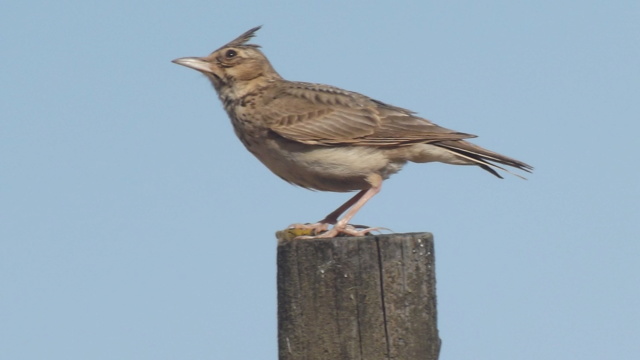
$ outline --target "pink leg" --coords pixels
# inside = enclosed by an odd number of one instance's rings
[[[367,189],[360,191],[337,209],[325,217],[323,220],[319,221],[319,223],[336,224],[340,215],[341,215],[348,209],[364,196],[367,191]]]
[[[344,213],[348,209],[355,204],[358,200],[364,196],[368,189],[366,189],[359,192],[351,198],[338,208],[328,215],[323,219],[315,223],[311,224],[291,224],[288,228],[313,230],[314,233],[317,234],[323,233],[329,229],[329,225],[333,225],[337,223],[338,217]]]
[[[348,223],[363,206],[368,201],[375,195],[380,192],[383,179],[380,175],[376,174],[368,176],[367,180],[372,186],[368,189],[361,191],[340,207],[326,217],[323,221],[334,221],[335,225],[333,228],[319,235],[313,236],[301,236],[296,239],[324,238],[331,238],[341,234],[346,234],[352,236],[363,236],[375,229],[370,229],[356,230],[353,226],[349,226]],[[349,207],[351,207],[344,217],[335,223],[335,219]],[[331,222],[327,222],[323,224],[333,223]]]

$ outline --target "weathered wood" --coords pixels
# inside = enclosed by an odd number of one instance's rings
[[[285,240],[280,235],[278,247],[278,302],[279,360],[376,360],[380,359],[413,360],[434,360],[438,358],[440,343],[437,327],[433,236],[429,233],[411,233],[361,237],[342,237],[330,239],[298,240]]]

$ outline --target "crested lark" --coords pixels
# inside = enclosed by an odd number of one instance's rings
[[[411,111],[375,100],[361,94],[326,85],[284,80],[274,69],[257,45],[247,43],[261,27],[255,27],[205,57],[189,57],[177,59],[172,62],[197,70],[206,75],[213,85],[229,116],[236,134],[246,148],[274,173],[288,182],[309,189],[338,192],[359,191],[356,195],[318,223],[292,226],[314,230],[316,237],[328,238],[343,234],[355,236],[364,235],[374,229],[360,229],[348,224],[350,220],[365,203],[380,191],[383,180],[400,170],[407,161],[422,163],[435,161],[457,165],[476,165],[496,176],[501,177],[495,169],[506,171],[500,164],[529,172],[534,168],[522,162],[485,149],[464,140],[476,136],[446,129],[416,115]],[[338,219],[346,211],[345,217]]]

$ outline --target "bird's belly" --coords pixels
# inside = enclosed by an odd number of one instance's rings
[[[365,189],[372,186],[365,179],[372,174],[379,174],[385,179],[402,168],[404,161],[391,161],[384,150],[362,146],[321,146],[307,145],[290,141],[280,138],[268,138],[263,142],[248,147],[251,152],[274,173],[285,180],[296,185],[307,188],[324,191],[342,192]]]

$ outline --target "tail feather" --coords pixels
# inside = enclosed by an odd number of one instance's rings
[[[503,167],[494,163],[494,162],[521,170],[531,174],[533,167],[523,162],[497,153],[465,141],[461,140],[455,141],[443,141],[432,143],[433,144],[447,150],[456,155],[475,163],[483,169],[500,178],[502,177],[495,169],[501,170],[525,180],[526,178],[518,174],[514,173]]]

